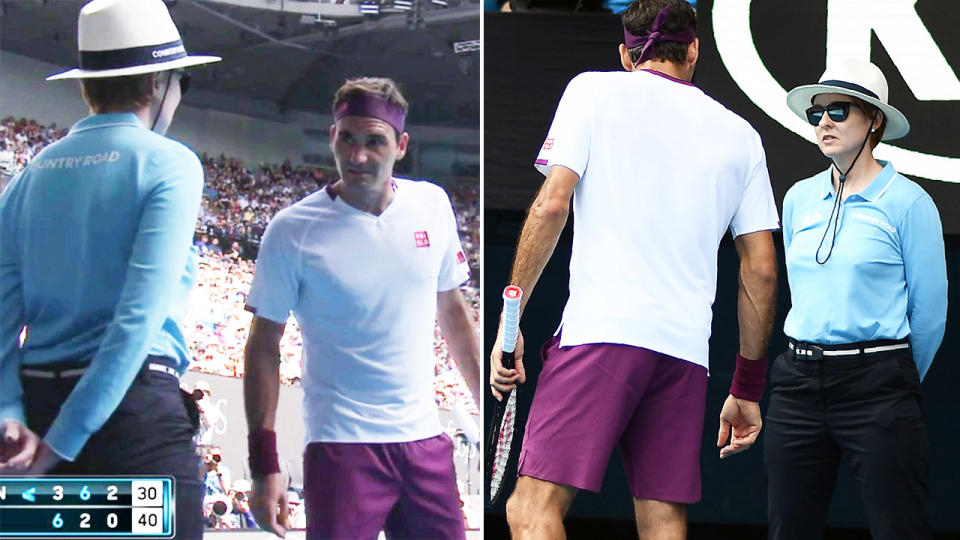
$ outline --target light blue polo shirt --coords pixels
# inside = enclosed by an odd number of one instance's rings
[[[191,240],[199,209],[203,178],[202,166],[196,155],[182,144],[148,130],[133,113],[91,115],[75,125],[65,138],[47,147],[13,180],[0,203],[0,419],[24,420],[20,367],[69,360],[91,362],[44,438],[50,447],[67,460],[74,460],[90,436],[104,424],[125,395],[148,354],[173,357],[182,373],[189,364],[188,351],[179,327],[195,272],[196,256]],[[28,327],[28,338],[20,348],[18,337],[23,326]]]
[[[921,379],[925,376],[944,335],[947,306],[947,280],[943,233],[938,211],[931,197],[918,185],[896,172],[890,163],[881,161],[882,171],[863,191],[849,196],[840,206],[840,219],[833,251],[826,263],[820,266],[815,260],[817,249],[824,235],[836,196],[831,180],[831,168],[796,184],[785,195],[782,223],[792,307],[786,319],[784,332],[793,339],[820,344],[840,344],[881,339],[899,339],[910,336],[914,357]],[[834,229],[832,225],[820,251],[820,261],[827,257]]]

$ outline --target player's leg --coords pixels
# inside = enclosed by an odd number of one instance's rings
[[[840,458],[840,451],[828,430],[825,418],[822,382],[819,363],[798,360],[782,355],[776,358],[771,369],[772,392],[764,427],[764,456],[767,485],[769,538],[779,540],[804,540],[822,538],[831,496],[833,492]]]
[[[304,453],[304,491],[306,511],[307,538],[314,539],[343,538],[371,540],[376,538],[383,527],[390,511],[399,498],[403,485],[402,472],[399,467],[400,457],[390,444],[337,443],[310,443]]]
[[[643,540],[685,540],[687,528],[686,523],[687,504],[635,498],[634,503],[638,537]]]
[[[686,532],[686,504],[698,501],[701,495],[699,459],[703,427],[707,379],[706,369],[702,366],[643,349],[637,348],[633,359],[635,363],[650,363],[657,366],[650,378],[646,393],[638,404],[622,436],[619,444],[629,485],[633,496],[638,533],[642,539],[684,539]]]
[[[507,504],[508,521],[515,536],[546,530],[552,535],[562,534],[562,518],[578,488],[600,492],[603,475],[611,453],[646,389],[656,363],[635,361],[637,348],[624,345],[608,344],[594,344],[560,348],[558,339],[554,338],[542,349],[543,363],[526,427],[518,467],[520,477],[516,489]]]
[[[465,539],[465,525],[456,480],[456,472],[453,460],[453,443],[445,433],[425,440],[394,444],[402,452],[404,477],[402,494],[387,518],[384,529],[388,539],[431,538],[441,538],[447,540]]]
[[[539,539],[562,539],[566,537],[563,525],[563,519],[578,490],[577,488],[521,475],[506,505],[507,518],[512,537],[516,540]]]
[[[858,376],[850,381],[856,388],[856,399],[851,401],[841,417],[846,421],[838,427],[839,437],[858,484],[871,534],[877,540],[931,538],[928,516],[927,474],[928,470],[926,426],[919,405],[919,378],[910,351],[906,353],[865,360]]]

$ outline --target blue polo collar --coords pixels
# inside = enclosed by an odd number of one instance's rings
[[[873,202],[883,195],[896,176],[896,171],[888,161],[877,160],[883,167],[880,173],[872,180],[868,186],[859,192],[850,196],[850,198],[857,197],[864,200]],[[832,184],[832,174],[833,166],[821,173],[821,196],[824,200],[835,197],[835,191]]]
[[[70,134],[92,129],[104,127],[127,126],[145,128],[139,117],[135,114],[131,112],[125,112],[123,113],[108,113],[91,115],[77,122],[70,130]]]

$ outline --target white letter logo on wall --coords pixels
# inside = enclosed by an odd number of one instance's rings
[[[872,32],[876,35],[918,101],[947,101],[960,100],[960,81],[915,10],[916,0],[829,0],[826,18],[827,34],[825,65],[841,55],[870,61]],[[790,111],[785,102],[786,91],[767,70],[754,44],[750,24],[750,0],[715,0],[712,13],[716,45],[725,67],[744,93],[766,114],[794,133],[815,144],[817,139],[809,125]],[[881,143],[874,154],[879,158],[892,161],[901,172],[929,179],[960,183],[960,157],[934,155],[903,148],[887,143]]]

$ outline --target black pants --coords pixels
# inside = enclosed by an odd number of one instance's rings
[[[768,494],[769,538],[807,540],[822,537],[840,459],[844,459],[853,470],[872,536],[875,540],[931,538],[928,515],[926,427],[919,408],[919,379],[911,351],[907,349],[852,359],[825,358],[817,361],[795,359],[791,350],[777,357],[771,369],[772,393],[765,424],[764,449]]]
[[[149,357],[118,407],[100,430],[93,434],[73,463],[64,461],[50,471],[50,475],[169,475],[175,478],[175,516],[176,537],[193,540],[203,537],[202,506],[203,487],[199,476],[200,464],[191,439],[195,430],[190,420],[186,403],[181,396],[178,378],[168,373],[146,369],[148,363],[157,363],[172,367],[174,362],[166,358]],[[27,426],[39,435],[45,434],[78,381],[80,376],[47,378],[21,376]],[[78,364],[62,363],[28,367],[46,370],[74,368]]]

